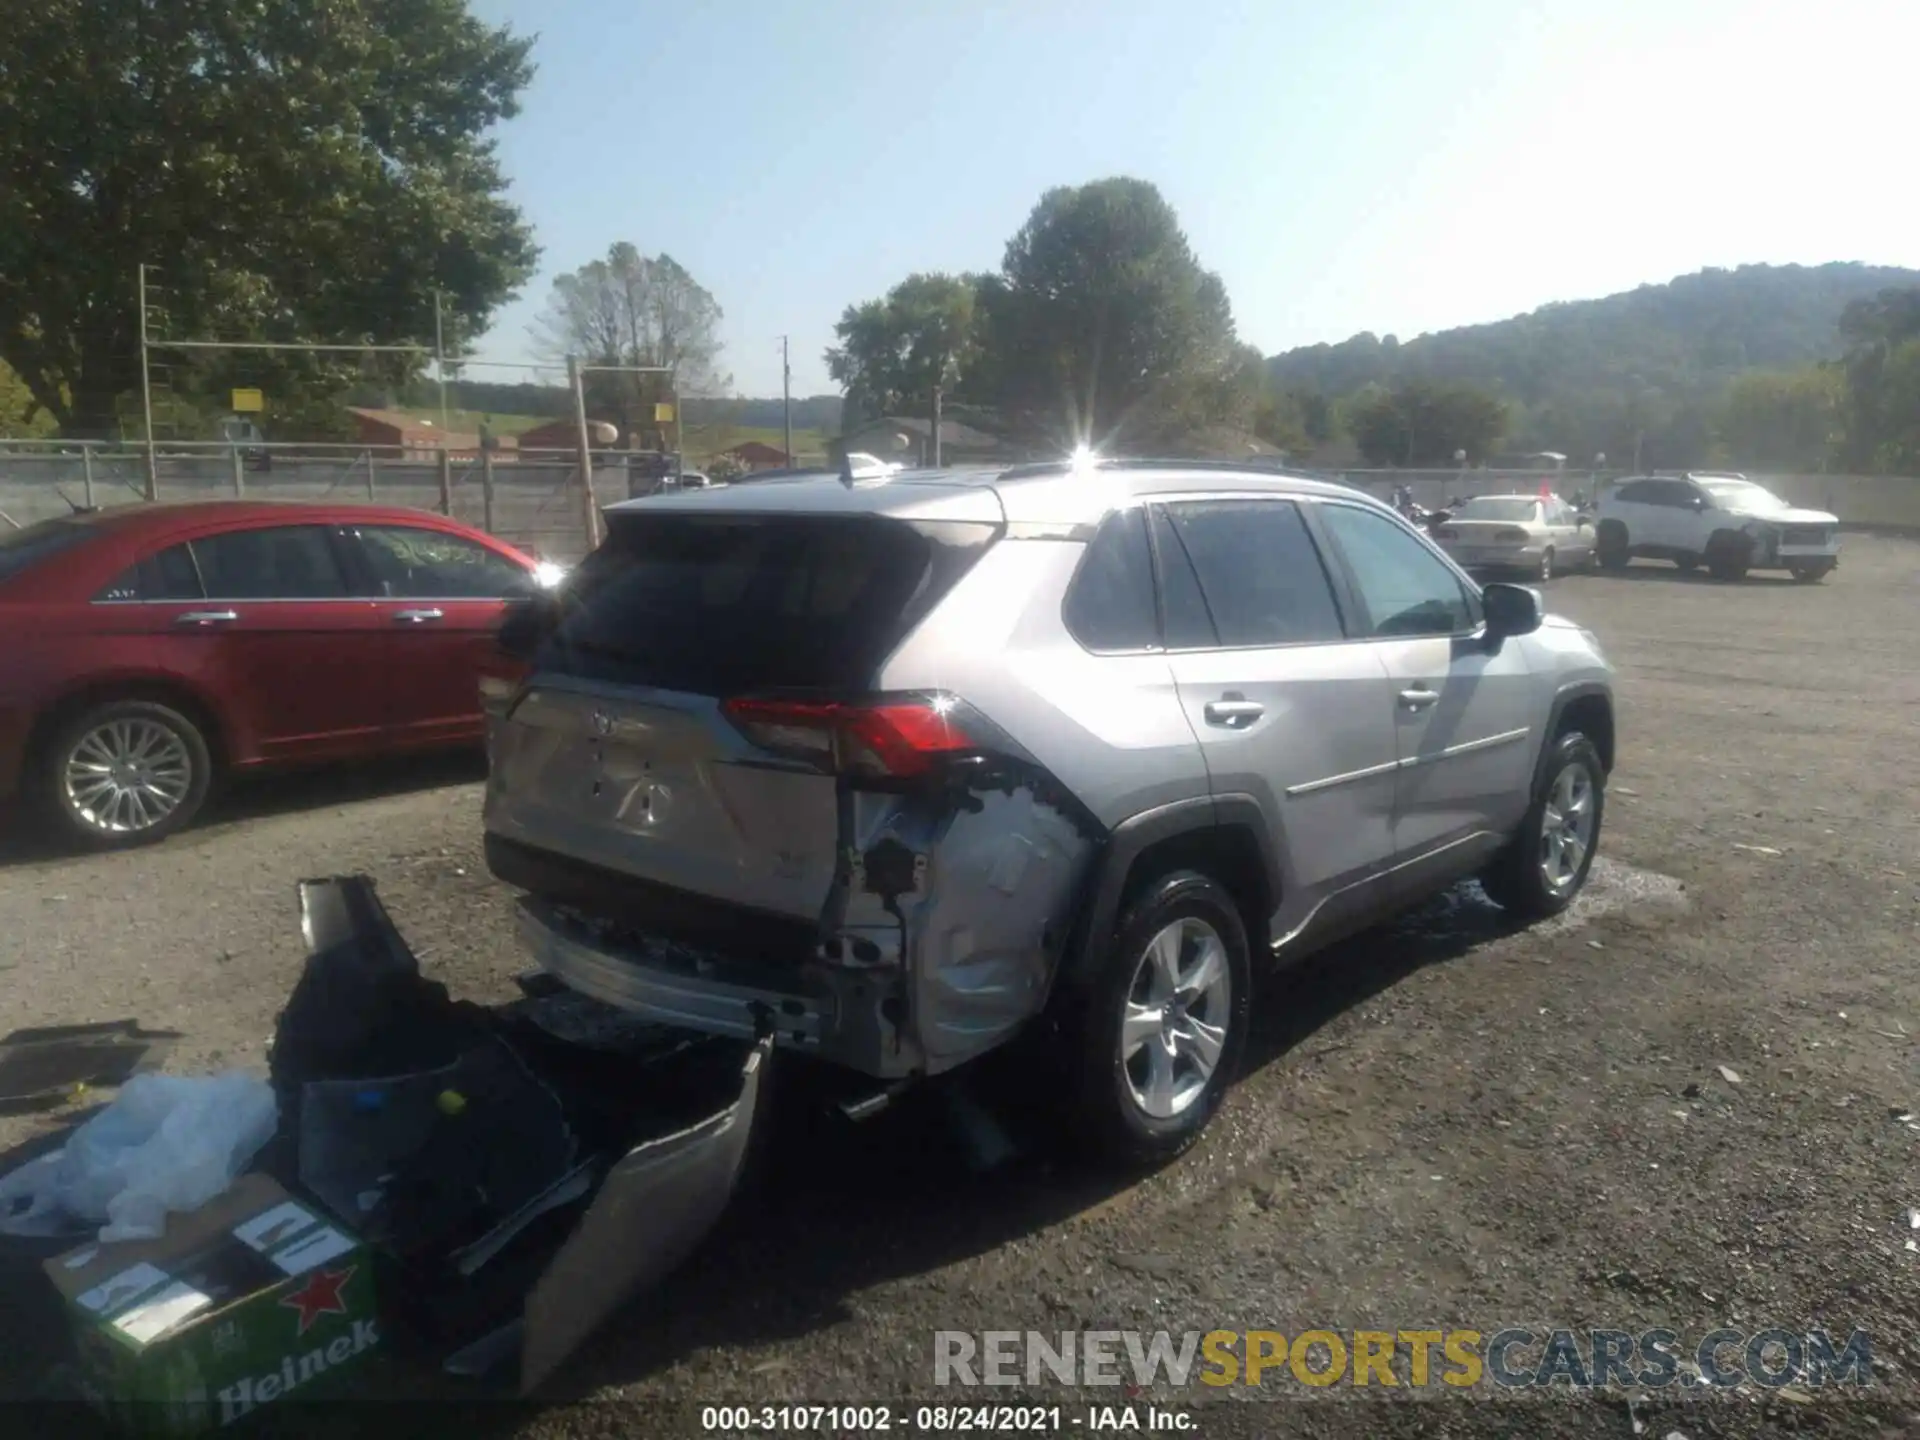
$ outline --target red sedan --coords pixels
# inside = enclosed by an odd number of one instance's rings
[[[218,779],[233,771],[482,742],[479,675],[498,664],[494,641],[509,600],[535,593],[544,573],[535,561],[487,534],[422,511],[372,506],[225,501],[131,506],[80,514],[0,534],[0,800],[23,793],[72,836],[100,848],[154,840],[189,823]]]

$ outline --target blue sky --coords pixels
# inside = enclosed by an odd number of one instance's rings
[[[743,395],[779,394],[779,335],[792,336],[795,394],[830,391],[822,353],[840,312],[916,270],[990,269],[1045,188],[1123,173],[1153,180],[1176,206],[1200,260],[1226,280],[1241,337],[1269,352],[1368,330],[1409,336],[1662,280],[1708,265],[1845,259],[1920,266],[1920,184],[1914,181],[1911,57],[1920,51],[1920,19],[1894,0],[1765,6],[1753,0],[1317,0],[798,0],[664,5],[625,0],[473,0],[481,17],[537,36],[538,77],[499,137],[502,159],[544,249],[542,272],[498,319],[479,353],[499,361],[533,358],[527,326],[543,308],[552,278],[624,241],[678,258],[725,307],[725,368]]]

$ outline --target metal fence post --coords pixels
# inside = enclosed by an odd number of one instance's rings
[[[450,452],[442,445],[437,454],[437,466],[440,510],[443,515],[451,517],[453,513],[453,502]]]
[[[481,453],[483,509],[483,529],[490,534],[495,532],[495,503],[493,451],[483,448]]]
[[[376,478],[375,474],[376,460],[373,452],[370,448],[365,454],[367,465],[366,492],[368,502],[375,501],[376,487]]]
[[[244,465],[238,444],[230,447],[230,457],[232,484],[233,491],[236,497],[244,496],[245,492]]]
[[[90,510],[95,506],[94,492],[93,450],[91,443],[82,442],[83,488],[84,506]]]

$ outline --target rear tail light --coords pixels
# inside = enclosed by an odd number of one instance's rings
[[[857,702],[806,701],[746,697],[725,701],[722,711],[751,741],[765,749],[827,764],[842,772],[904,778],[926,774],[943,761],[980,751],[980,739],[962,725],[959,704],[947,696],[886,698]]]

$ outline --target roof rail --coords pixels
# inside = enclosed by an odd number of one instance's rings
[[[1092,463],[1101,467],[1121,467],[1137,470],[1201,471],[1308,479],[1323,478],[1300,468],[1246,461],[1156,458],[1100,457]],[[1011,467],[1000,473],[1003,480],[1065,474],[1074,468],[1073,462],[1063,460],[1027,463]]]

